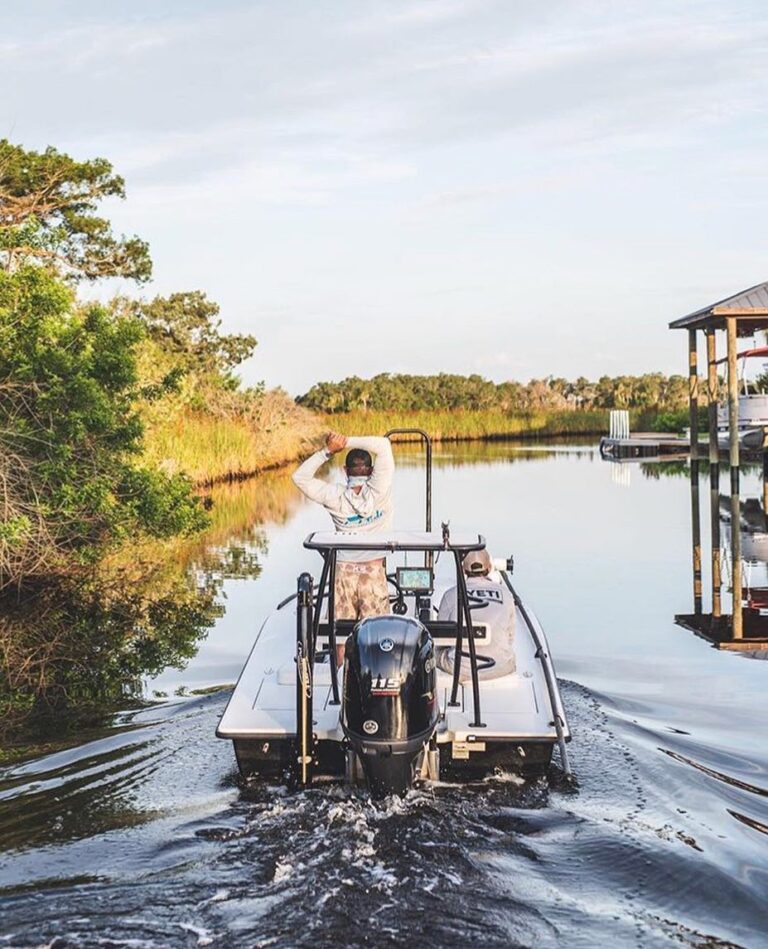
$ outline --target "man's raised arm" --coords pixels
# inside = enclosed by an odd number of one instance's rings
[[[338,500],[338,486],[330,484],[314,476],[324,463],[329,460],[333,453],[325,449],[320,449],[303,462],[295,472],[292,477],[293,482],[306,497],[326,507],[334,507]]]

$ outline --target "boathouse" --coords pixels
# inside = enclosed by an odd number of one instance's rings
[[[694,614],[677,617],[679,623],[703,636],[720,648],[742,649],[768,648],[768,624],[755,623],[753,615],[748,615],[745,629],[741,526],[739,400],[738,360],[738,340],[768,329],[768,281],[740,292],[671,322],[669,328],[687,330],[688,371],[689,382],[690,456]],[[724,361],[727,366],[726,380],[728,417],[728,461],[730,477],[730,524],[732,612],[730,625],[722,614],[721,593],[720,474],[720,452],[718,442],[718,364]],[[709,463],[712,595],[711,613],[704,614],[702,600],[702,566],[699,493],[699,467],[702,460]],[[708,409],[708,446],[700,446],[697,438],[699,401],[699,368],[698,353],[699,333],[704,335],[706,350],[706,378]],[[763,428],[759,446],[763,461],[763,511],[768,510],[768,428]],[[718,332],[725,335],[725,358],[718,358]]]

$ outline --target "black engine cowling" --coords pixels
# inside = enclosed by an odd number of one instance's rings
[[[434,731],[438,719],[433,641],[425,627],[415,619],[397,616],[386,616],[361,620],[347,641],[345,656],[343,727],[350,744],[359,757],[372,795],[377,798],[392,793],[404,793],[413,782],[415,760]]]

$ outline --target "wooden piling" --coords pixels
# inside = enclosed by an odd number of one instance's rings
[[[742,605],[742,570],[740,516],[739,439],[738,423],[739,401],[739,393],[737,363],[737,321],[735,317],[726,317],[727,339],[728,393],[731,510],[732,594],[732,638],[737,639],[743,638]]]
[[[708,437],[710,496],[711,564],[712,592],[712,617],[720,617],[722,608],[721,599],[722,582],[721,573],[721,550],[719,500],[720,486],[719,482],[718,401],[719,397],[716,344],[716,331],[710,327],[706,331],[707,365]]]
[[[699,477],[698,436],[698,376],[697,353],[697,334],[695,329],[689,329],[688,334],[689,394],[690,450],[690,477],[691,499],[693,587],[694,603],[694,612],[699,615],[702,610],[702,579]]]
[[[690,328],[688,332],[689,370],[689,414],[690,436],[690,453],[691,461],[698,461],[698,380],[697,357],[697,331]]]

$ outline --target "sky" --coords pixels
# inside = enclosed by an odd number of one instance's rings
[[[143,288],[100,286],[89,293],[135,292],[147,296],[200,288],[220,304],[225,331],[254,333],[260,345],[241,373],[246,384],[262,380],[299,395],[317,381],[386,372],[474,372],[498,380],[686,370],[685,334],[667,330],[668,321],[768,278],[768,6],[744,0],[546,0],[165,0],[5,0],[0,13],[0,136],[34,150],[52,145],[78,158],[105,156],[126,179],[127,199],[106,208],[118,231],[148,239],[154,262],[154,282]]]

